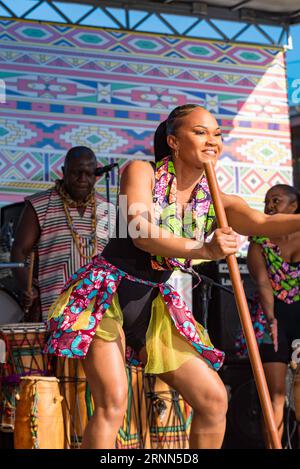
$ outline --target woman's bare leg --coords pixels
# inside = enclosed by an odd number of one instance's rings
[[[226,427],[227,397],[226,389],[217,372],[211,369],[202,358],[195,357],[190,359],[176,370],[166,373],[158,375],[163,381],[176,390],[193,409],[193,417],[190,432],[190,448],[220,448],[222,444]],[[145,348],[140,353],[140,357],[145,363],[146,359]]]
[[[128,389],[124,355],[124,340],[119,336],[118,340],[109,342],[96,337],[92,342],[86,357],[83,363],[84,370],[92,393],[94,404],[94,412],[92,417],[89,421],[83,437],[82,448],[98,449],[105,448],[114,448],[118,429],[122,425],[127,406],[127,389]]]
[[[273,409],[274,413],[275,420],[279,433],[280,438],[282,438],[284,427],[283,417],[284,415],[284,408],[286,392],[286,381],[287,365],[284,363],[275,362],[273,363],[264,363],[263,366],[269,391]],[[271,448],[269,440],[264,424],[263,426],[264,433],[268,448]]]

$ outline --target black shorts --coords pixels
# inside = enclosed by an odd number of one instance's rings
[[[260,346],[260,350],[261,358],[263,363],[274,362],[289,363],[291,360],[291,356],[293,351],[291,346],[294,339],[300,339],[300,300],[291,304],[284,303],[283,301],[275,299],[275,304],[274,306],[275,314],[278,324],[278,351],[274,352],[274,347],[272,343],[268,344],[264,343]]]
[[[137,352],[146,344],[146,334],[151,316],[151,309],[152,303],[159,293],[159,289],[157,288],[123,279],[120,284],[117,290],[119,303],[123,314],[123,328],[127,344]]]

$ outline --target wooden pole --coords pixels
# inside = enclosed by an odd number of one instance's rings
[[[255,335],[241,278],[237,262],[235,255],[231,255],[226,257],[238,311],[248,349],[250,361],[263,413],[265,423],[270,439],[272,449],[281,449],[281,443],[274,417],[273,410],[262,364]],[[215,210],[217,221],[220,228],[228,227],[228,224],[217,181],[213,164],[209,162],[204,164],[204,167]]]

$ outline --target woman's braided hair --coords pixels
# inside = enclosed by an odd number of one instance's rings
[[[167,119],[161,123],[156,130],[154,136],[154,148],[155,160],[156,162],[167,156],[171,154],[171,149],[167,142],[167,135],[176,135],[177,130],[180,125],[179,119],[186,116],[196,108],[201,107],[195,104],[184,104],[186,105],[179,106],[172,110]]]

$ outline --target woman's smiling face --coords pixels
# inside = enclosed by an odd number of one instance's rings
[[[169,146],[177,152],[179,158],[190,166],[192,165],[200,169],[203,167],[203,163],[210,161],[216,163],[222,151],[223,146],[221,130],[217,121],[213,115],[205,109],[198,107],[193,110],[187,115],[176,120],[174,134],[167,137]]]

